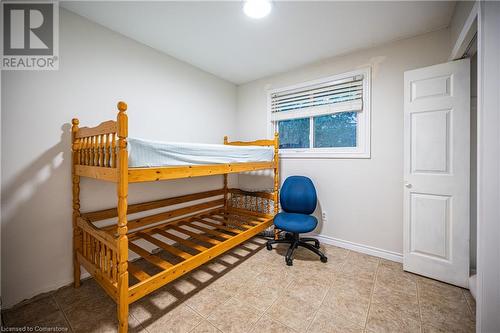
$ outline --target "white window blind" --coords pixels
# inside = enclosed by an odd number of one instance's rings
[[[275,121],[311,117],[342,112],[359,112],[363,110],[363,75],[356,75],[351,77],[296,89],[279,92],[271,94],[271,121]]]

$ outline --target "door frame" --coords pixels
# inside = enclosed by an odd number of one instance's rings
[[[500,87],[500,36],[500,3],[477,0],[473,6],[466,21],[451,55],[450,60],[458,59],[463,56],[458,51],[467,49],[469,41],[467,37],[473,33],[475,28],[473,22],[477,20],[477,70],[478,95],[477,104],[477,261],[476,332],[491,332],[500,327],[500,282],[498,278],[500,274],[500,262],[497,257],[500,252],[500,189],[500,115],[500,96],[498,87]]]
[[[477,18],[478,23],[478,150],[477,171],[478,169],[477,242],[477,311],[476,328],[477,332],[491,332],[497,330],[500,326],[500,282],[498,278],[500,274],[500,261],[497,256],[500,252],[500,121],[500,59],[498,55],[500,51],[500,3],[480,1]]]

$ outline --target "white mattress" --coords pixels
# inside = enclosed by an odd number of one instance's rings
[[[182,143],[153,141],[130,137],[128,139],[129,167],[150,167],[173,166],[191,165],[214,164],[251,162],[268,162],[273,160],[273,147],[251,146],[236,146],[217,144]]]

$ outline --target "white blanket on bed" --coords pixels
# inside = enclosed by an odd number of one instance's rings
[[[217,144],[184,143],[153,141],[130,137],[128,139],[129,167],[151,167],[172,166],[191,165],[214,164],[251,162],[268,162],[273,160],[273,147],[251,146],[236,146]]]

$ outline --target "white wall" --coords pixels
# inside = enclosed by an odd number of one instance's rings
[[[255,81],[238,87],[237,132],[240,139],[251,139],[266,136],[267,103],[266,90],[282,87],[306,81],[341,73],[368,66],[372,66],[372,104],[371,159],[282,160],[282,180],[287,176],[295,174],[305,175],[312,178],[318,190],[320,209],[327,213],[327,221],[319,225],[317,231],[325,236],[366,246],[378,248],[393,254],[402,253],[403,207],[403,71],[445,62],[450,52],[450,30],[446,29],[382,46],[329,59],[282,74]],[[254,180],[250,185],[246,177],[240,176],[240,186],[257,186]],[[258,185],[269,187],[269,183]]]
[[[101,121],[116,118],[116,101],[123,99],[129,104],[130,135],[152,139],[220,143],[224,135],[233,135],[235,126],[236,87],[232,84],[106,29],[61,8],[60,19],[60,70],[47,72],[13,71],[2,72],[2,126],[1,130],[2,154],[1,168],[2,188],[2,296],[7,307],[41,292],[54,289],[72,281],[72,252],[70,153],[70,122],[72,117],[78,116],[82,125],[96,125]],[[130,187],[129,201],[134,202],[202,190],[222,185],[220,176],[196,180],[134,185]],[[82,210],[106,208],[115,205],[116,193],[114,185],[82,179]]]

